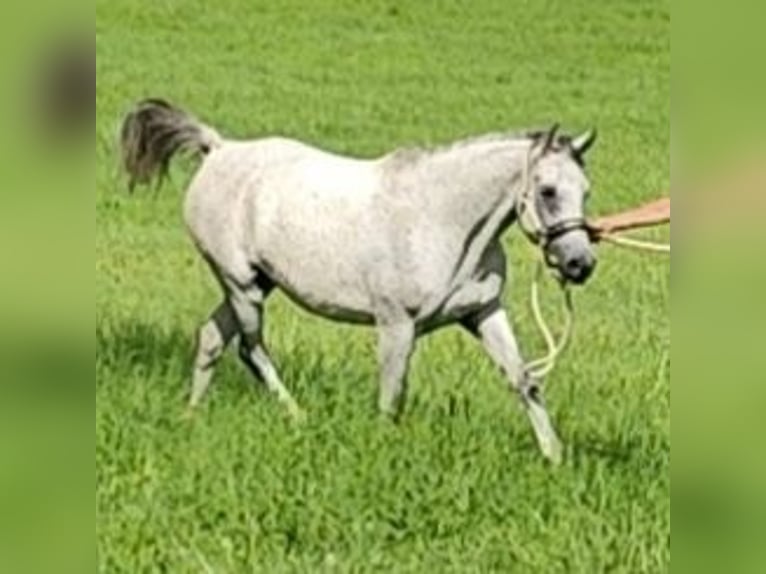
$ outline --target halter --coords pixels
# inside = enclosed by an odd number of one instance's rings
[[[516,199],[516,209],[520,227],[530,241],[542,249],[546,264],[550,267],[555,267],[555,262],[547,250],[548,246],[557,239],[570,232],[579,230],[589,232],[589,228],[584,217],[568,218],[549,226],[544,224],[537,213],[535,203],[535,189],[530,175],[532,164],[532,156],[533,144],[527,153],[523,172],[520,192]]]

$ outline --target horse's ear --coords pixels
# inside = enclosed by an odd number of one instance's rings
[[[545,136],[543,150],[546,151],[553,149],[556,139],[557,134],[561,124],[555,123],[550,129]]]
[[[571,142],[572,150],[575,156],[582,157],[590,149],[597,139],[597,132],[595,129],[591,129],[576,138]]]

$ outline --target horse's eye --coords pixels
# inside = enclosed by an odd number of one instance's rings
[[[556,188],[552,186],[543,186],[540,192],[543,199],[548,200],[553,200],[556,196]]]

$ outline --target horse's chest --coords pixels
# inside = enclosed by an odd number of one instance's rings
[[[501,297],[504,288],[506,276],[505,257],[503,252],[498,244],[485,251],[477,267],[467,274],[467,278],[456,284],[442,297],[428,321],[438,324],[444,324],[456,321],[479,311],[496,301]]]

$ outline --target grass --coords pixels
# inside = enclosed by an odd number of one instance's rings
[[[136,99],[154,94],[176,101],[232,136],[290,135],[342,153],[375,155],[405,144],[451,141],[469,134],[562,122],[572,131],[595,123],[602,135],[588,168],[594,185],[591,212],[608,212],[655,196],[669,186],[669,3],[646,1],[457,2],[349,1],[281,2],[170,0],[151,2],[97,0],[96,399],[97,548],[100,572],[664,572],[670,563],[670,377],[669,262],[603,247],[597,277],[576,296],[578,320],[574,342],[549,381],[549,403],[567,448],[565,464],[554,471],[540,459],[525,416],[479,348],[455,329],[443,331],[422,342],[414,360],[409,407],[400,427],[385,424],[375,416],[376,374],[372,331],[313,319],[278,296],[269,302],[268,340],[287,384],[310,416],[300,428],[287,423],[278,404],[256,389],[233,355],[224,360],[204,408],[192,422],[182,418],[195,330],[219,299],[216,285],[186,237],[180,214],[181,192],[193,168],[181,165],[162,191],[126,195],[113,140],[122,115]],[[525,350],[532,356],[543,348],[528,311],[527,288],[535,254],[516,229],[506,236],[515,279],[506,296]],[[556,291],[548,290],[547,307],[557,308]]]

